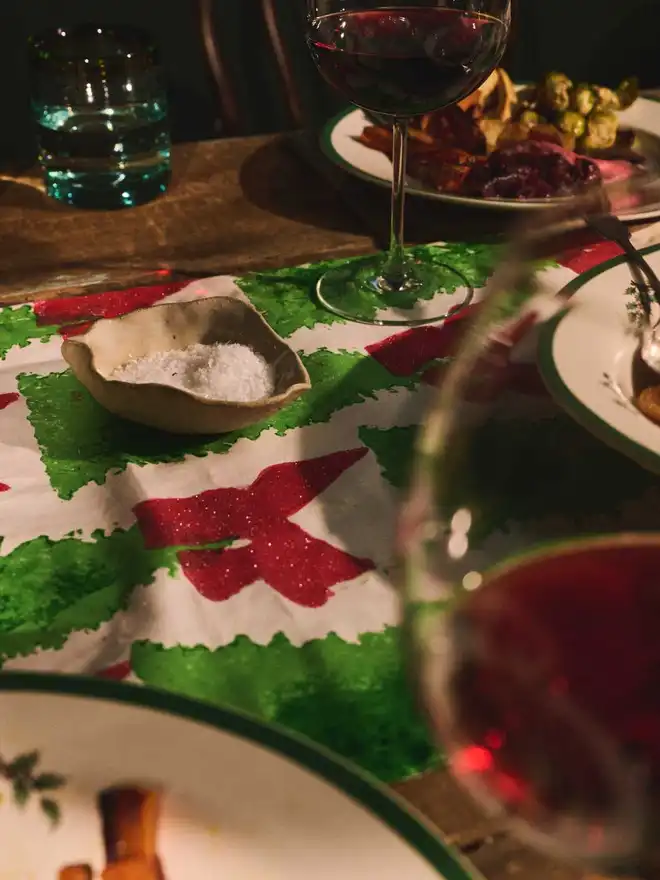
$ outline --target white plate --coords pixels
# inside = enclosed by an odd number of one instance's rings
[[[365,127],[370,124],[361,109],[348,108],[327,123],[321,135],[321,146],[325,154],[335,163],[352,173],[375,183],[389,187],[392,180],[392,167],[390,159],[385,155],[362,144],[357,139]],[[407,185],[407,193],[443,202],[494,210],[525,210],[545,208],[553,204],[553,200],[512,200],[471,197],[441,193],[409,178]],[[656,139],[660,139],[660,102],[650,98],[639,98],[629,109],[619,114],[622,124],[645,133]],[[628,221],[650,219],[660,215],[660,204],[645,207],[642,211],[631,211],[620,214]]]
[[[544,380],[555,399],[578,421],[594,434],[650,470],[660,473],[660,428],[644,416],[632,403],[632,365],[637,343],[627,306],[634,305],[634,299],[626,292],[631,284],[630,270],[623,256],[605,263],[581,275],[568,285],[564,292],[571,295],[571,306],[542,327],[539,340],[539,364]],[[654,270],[660,274],[660,244],[641,250]]]
[[[236,713],[143,688],[90,679],[11,673],[0,675],[0,825],[1,877],[5,880],[55,880],[65,865],[88,864],[98,879],[107,862],[96,795],[108,786],[136,784],[163,792],[155,845],[167,880],[311,880],[376,880],[438,880],[469,880],[468,869],[449,849],[383,788],[352,767],[310,743]],[[29,795],[23,807],[16,804],[16,784],[6,779],[17,756],[38,750],[38,764],[28,769]],[[56,825],[51,822],[40,800],[45,797],[55,802],[62,816]],[[52,789],[43,774],[61,774],[67,782]]]

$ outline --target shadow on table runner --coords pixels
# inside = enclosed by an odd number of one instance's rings
[[[132,654],[132,669],[143,682],[221,705],[230,705],[297,731],[350,759],[389,783],[439,765],[440,759],[429,742],[425,727],[416,711],[406,672],[401,662],[401,648],[398,627],[390,627],[381,633],[365,633],[357,643],[351,644],[332,634],[297,647],[280,633],[267,645],[256,645],[246,636],[240,636],[230,645],[214,650],[199,646],[166,648],[145,642],[134,644]]]

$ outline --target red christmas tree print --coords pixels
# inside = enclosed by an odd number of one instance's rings
[[[447,365],[433,363],[438,359],[451,358],[457,354],[471,320],[478,313],[479,303],[464,309],[457,317],[449,319],[438,326],[415,328],[395,334],[367,347],[368,353],[390,372],[398,376],[410,376],[422,370],[421,379],[425,384],[438,385],[442,380]],[[502,361],[490,365],[492,375],[499,373],[497,380],[511,390],[524,395],[546,397],[547,391],[535,364],[507,362],[513,345],[502,339],[501,354],[505,354],[506,370]]]
[[[4,409],[12,403],[19,399],[19,394],[15,392],[8,392],[4,393],[0,393],[0,410]],[[10,490],[11,486],[3,482],[0,482],[0,492],[4,492]]]
[[[187,286],[190,280],[157,285],[141,287],[35,302],[34,311],[39,325],[59,325],[59,333],[65,337],[81,334],[87,330],[93,320],[100,318],[114,318],[141,308],[146,308]],[[170,273],[164,269],[165,275]]]
[[[4,409],[12,403],[19,399],[19,394],[16,392],[8,392],[4,393],[0,393],[0,410]]]
[[[155,499],[141,503],[134,509],[147,547],[151,549],[170,547],[196,547],[228,541],[228,546],[200,549],[181,549],[177,555],[184,573],[200,594],[213,601],[227,599],[261,578],[287,599],[307,607],[320,607],[333,595],[332,587],[373,568],[373,561],[354,556],[309,534],[288,519],[321,493],[343,473],[368,453],[364,447],[302,461],[278,464],[265,468],[248,487],[212,489],[186,499]]]
[[[460,316],[449,319],[437,326],[420,327],[397,333],[378,342],[366,347],[366,351],[392,374],[398,376],[410,376],[435,359],[451,356],[455,354],[469,325],[469,317],[475,314],[475,306],[471,306],[461,311]]]
[[[559,256],[558,261],[562,266],[571,270],[577,274],[581,274],[615,257],[619,256],[624,253],[618,244],[608,241],[604,241],[589,231],[574,237],[570,248],[566,250]]]

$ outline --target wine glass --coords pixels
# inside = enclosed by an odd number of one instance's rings
[[[401,519],[399,540],[404,562],[407,643],[423,709],[456,777],[487,810],[508,817],[517,833],[537,847],[603,870],[649,875],[660,866],[660,471],[659,460],[612,429],[617,420],[632,420],[652,445],[660,429],[637,410],[638,394],[660,381],[640,360],[644,301],[625,262],[607,273],[585,275],[557,296],[569,273],[548,259],[566,246],[566,236],[584,225],[583,215],[601,206],[578,199],[531,221],[497,270],[451,365],[444,370],[433,408],[417,439],[414,475]],[[633,199],[657,198],[657,188],[628,183]],[[610,366],[601,374],[590,366],[602,356]],[[646,257],[659,269],[660,255]]]
[[[467,301],[472,293],[469,283],[452,267],[425,264],[407,257],[404,248],[404,201],[408,123],[414,117],[451,105],[469,95],[483,83],[503,57],[510,27],[510,0],[398,0],[390,6],[367,0],[308,0],[307,40],[313,60],[325,79],[359,107],[393,123],[393,173],[389,253],[346,263],[325,273],[317,285],[318,300],[333,313],[362,323],[410,325],[429,323],[446,317],[447,307],[440,295],[449,275],[452,283],[463,285]]]

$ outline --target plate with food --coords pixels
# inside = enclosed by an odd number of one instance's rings
[[[660,474],[660,375],[645,365],[640,356],[641,303],[624,256],[602,264],[574,279],[562,292],[570,297],[568,306],[541,327],[538,353],[540,370],[548,389],[559,404],[593,434],[650,470]],[[660,245],[655,245],[641,250],[656,273],[660,273]],[[653,305],[654,319],[660,315],[660,307]]]
[[[145,688],[103,680],[21,673],[3,673],[0,677],[0,770],[2,877],[23,880],[163,880],[224,877],[245,880],[334,880],[338,877],[426,880],[469,880],[475,873],[389,791],[354,767],[308,741],[238,713]]]
[[[480,88],[456,105],[415,118],[410,125],[407,167],[407,192],[420,196],[456,204],[500,210],[526,210],[546,207],[597,182],[614,183],[644,172],[647,177],[660,175],[660,102],[640,96],[635,78],[623,81],[616,90],[593,84],[574,83],[562,73],[552,72],[535,85],[515,85],[504,69],[496,69]],[[392,177],[392,133],[386,119],[372,118],[362,110],[353,108],[344,111],[327,124],[321,136],[321,147],[331,160],[352,173],[390,188]],[[660,215],[660,203],[636,208],[634,204],[620,206],[618,213],[627,220],[643,220]]]

